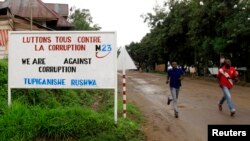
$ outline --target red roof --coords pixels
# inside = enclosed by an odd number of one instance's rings
[[[56,20],[57,22],[57,27],[72,27],[72,25],[63,17],[61,16],[68,16],[68,5],[66,4],[46,4],[44,3],[40,0],[7,0],[5,1],[0,3],[0,9],[4,8],[8,8],[10,9],[12,14],[17,15],[21,17],[28,18],[30,18],[31,9],[30,6],[32,2],[32,15],[33,19],[38,20],[45,21],[49,21]],[[32,1],[31,3],[29,2]]]
[[[5,0],[0,7],[1,8],[3,8],[8,7],[14,15],[16,15],[27,18],[30,17],[31,10],[30,5],[32,2],[32,14],[34,19],[47,20],[56,20],[58,19],[56,14],[55,14],[40,0],[31,0],[31,2],[30,4],[30,0]]]
[[[45,3],[46,6],[52,10],[53,10],[61,16],[68,17],[69,11],[68,4],[64,4],[50,3]]]

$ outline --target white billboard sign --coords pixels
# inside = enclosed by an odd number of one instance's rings
[[[115,32],[94,32],[72,31],[68,32],[54,31],[27,31],[21,32],[9,32],[9,84],[9,88],[96,88],[115,89],[117,86],[117,59],[116,36]]]
[[[9,53],[8,58],[9,62],[8,75],[8,104],[11,105],[11,88],[53,88],[60,89],[58,88],[83,89],[114,89],[114,119],[117,124],[117,57],[116,36],[116,32],[103,32],[93,31],[89,32],[79,31],[11,31],[9,34]]]

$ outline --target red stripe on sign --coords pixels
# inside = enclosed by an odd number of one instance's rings
[[[123,100],[123,104],[126,104],[126,100]]]
[[[126,85],[126,83],[123,83],[123,87],[127,86]]]
[[[126,78],[125,74],[124,76],[123,74],[123,78]]]
[[[126,110],[123,110],[123,113],[126,113]]]
[[[126,91],[123,91],[123,95],[126,95]]]

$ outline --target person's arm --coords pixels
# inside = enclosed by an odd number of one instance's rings
[[[166,84],[168,84],[170,79],[170,78],[171,77],[167,76]]]
[[[168,70],[167,75],[166,85],[167,83],[168,85],[170,78],[170,72]]]
[[[238,71],[236,70],[234,70],[234,74],[233,78],[236,83],[239,81],[238,75]]]

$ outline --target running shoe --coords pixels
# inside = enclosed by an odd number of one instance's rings
[[[170,105],[170,102],[173,100],[168,97],[168,99],[167,104]]]
[[[234,116],[236,112],[234,111],[232,111],[230,115],[233,117]]]
[[[219,111],[222,111],[222,105],[220,104],[218,104]]]

